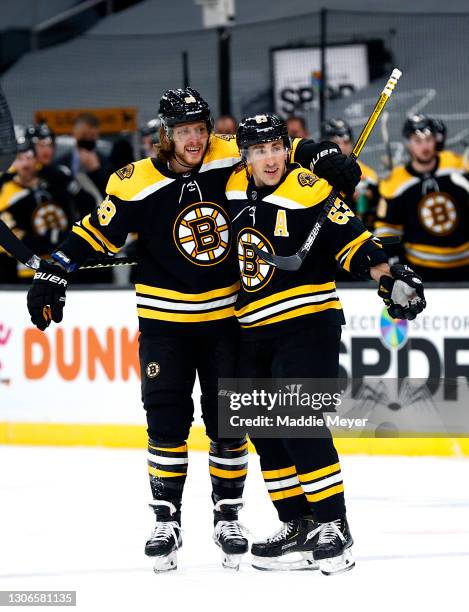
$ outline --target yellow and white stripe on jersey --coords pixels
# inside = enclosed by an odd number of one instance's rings
[[[201,173],[216,169],[233,167],[235,165],[241,160],[235,137],[220,136],[213,133],[210,137],[208,149],[203,159],[199,172]]]
[[[184,293],[172,290],[141,284],[136,284],[137,309],[138,316],[142,318],[181,323],[197,323],[222,319],[234,316],[234,305],[236,301],[239,284],[238,282],[230,286],[201,293]]]
[[[300,316],[317,313],[328,309],[343,310],[337,294],[335,282],[328,282],[316,285],[304,285],[278,292],[261,299],[254,301],[239,309],[235,309],[235,314],[242,328],[247,329],[277,323]]]
[[[409,261],[415,265],[424,266],[434,268],[454,268],[469,264],[469,241],[456,247],[438,247],[431,245],[419,244],[415,243],[405,242],[404,245],[406,257]]]

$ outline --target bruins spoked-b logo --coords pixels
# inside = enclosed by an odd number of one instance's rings
[[[258,249],[267,251],[273,254],[276,254],[271,244],[260,232],[251,228],[244,228],[238,235],[238,259],[242,284],[245,290],[251,292],[257,291],[264,287],[270,280],[276,268],[263,261],[254,251],[251,245],[255,245]]]
[[[176,246],[183,255],[193,263],[203,266],[215,265],[223,261],[229,252],[230,238],[230,229],[226,213],[219,205],[209,202],[198,202],[187,207],[179,214],[174,225],[173,235]]]
[[[455,203],[449,195],[443,192],[432,192],[423,197],[419,203],[418,212],[420,221],[423,226],[429,233],[439,236],[443,236],[451,234],[456,228],[459,222],[458,212]]]
[[[158,362],[151,362],[147,364],[146,369],[146,376],[151,379],[155,378],[159,375],[160,371],[160,366]]]

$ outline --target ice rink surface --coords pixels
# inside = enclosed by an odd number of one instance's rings
[[[184,547],[179,553],[179,570],[156,576],[142,550],[153,525],[153,515],[146,505],[149,494],[144,451],[0,446],[0,590],[77,590],[77,610],[98,611],[197,610],[226,612],[237,610],[367,612],[423,610],[427,612],[469,609],[469,459],[344,456],[342,460],[350,525],[354,539],[355,570],[329,578],[316,571],[288,572],[259,572],[249,566],[249,554],[238,572],[221,569],[219,550],[212,541],[212,521],[207,456],[203,453],[191,453],[183,510]],[[256,538],[267,536],[279,525],[261,479],[257,457],[252,455],[245,494],[246,506],[240,517]]]

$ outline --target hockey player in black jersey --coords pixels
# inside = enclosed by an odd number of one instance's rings
[[[225,566],[238,567],[240,555],[247,551],[247,541],[237,520],[247,469],[247,443],[245,439],[219,439],[217,431],[217,386],[219,377],[234,377],[239,329],[233,312],[239,285],[236,264],[230,257],[231,228],[224,205],[225,186],[233,168],[240,160],[235,137],[213,135],[210,108],[197,91],[188,88],[167,91],[161,98],[159,113],[162,124],[157,158],[140,160],[117,171],[109,179],[106,198],[98,209],[82,219],[52,257],[53,261],[41,265],[28,296],[28,305],[33,323],[43,330],[53,321],[61,321],[68,275],[88,258],[98,253],[113,254],[122,248],[129,233],[138,233],[138,264],[136,274],[136,293],[140,333],[140,356],[143,401],[148,423],[148,468],[153,499],[151,505],[156,515],[156,527],[146,546],[146,553],[154,558],[157,571],[176,567],[176,551],[181,545],[180,515],[182,494],[188,466],[187,440],[193,416],[192,393],[196,372],[200,381],[202,414],[210,444],[209,467],[214,505],[215,541],[223,550]],[[313,160],[317,172],[328,176],[340,189],[352,190],[360,176],[358,166],[341,154],[336,145],[295,140],[297,158],[309,166]]]
[[[435,121],[424,115],[414,115],[406,120],[403,127],[403,134],[411,159],[407,165],[396,167],[388,177],[380,183],[381,200],[378,208],[375,232],[377,236],[399,236],[402,240],[403,252],[400,256],[402,261],[410,265],[427,281],[468,281],[469,274],[469,177],[457,155],[449,151],[437,151]]]
[[[386,256],[378,243],[345,203],[338,198],[317,238],[317,244],[299,271],[291,272],[271,267],[254,253],[252,246],[284,256],[299,249],[314,224],[332,188],[328,183],[295,164],[289,164],[290,142],[285,123],[273,115],[267,114],[244,119],[238,127],[237,140],[245,164],[235,171],[228,182],[226,192],[239,263],[240,285],[235,312],[242,331],[239,375],[244,378],[337,378],[341,327],[345,322],[334,280],[336,261],[348,272],[362,279],[375,279],[392,316],[413,319],[425,306],[422,282],[410,269],[400,266],[389,269]],[[320,568],[325,575],[352,569],[354,564],[350,549],[353,542],[347,522],[340,463],[329,431],[325,429],[315,439],[254,439],[266,485],[283,526],[272,538],[252,544],[253,566],[262,569]],[[290,552],[301,552],[303,559],[290,564],[285,562]]]

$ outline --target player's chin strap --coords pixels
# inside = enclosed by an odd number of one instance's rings
[[[320,213],[318,218],[301,248],[294,255],[288,256],[283,256],[275,255],[267,251],[263,251],[253,244],[252,249],[260,259],[273,266],[282,269],[290,271],[295,271],[299,269],[312,247],[326,219],[340,194],[337,189],[333,188],[325,202],[324,206]],[[361,152],[383,109],[395,87],[402,73],[399,69],[394,69],[362,131],[356,143],[350,156],[352,159],[356,160]]]

